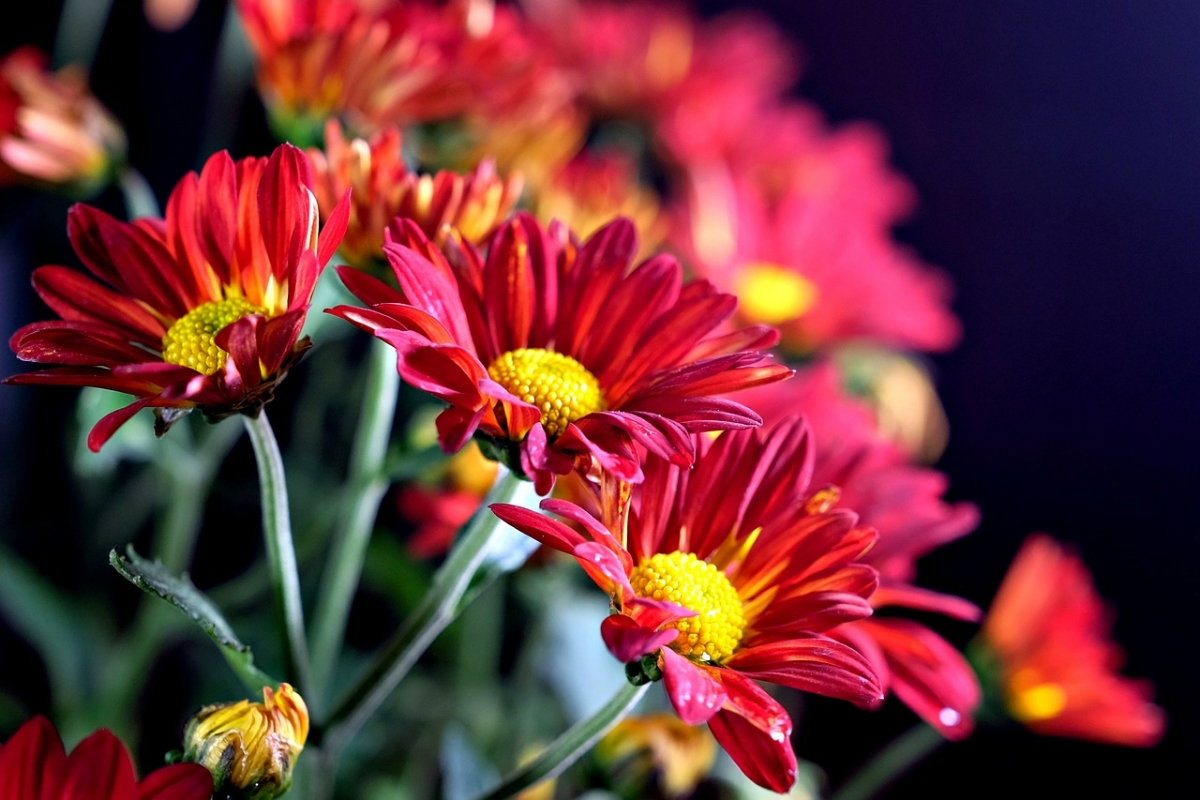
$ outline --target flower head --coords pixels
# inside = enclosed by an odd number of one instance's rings
[[[306,704],[289,684],[283,683],[277,692],[268,687],[263,688],[264,703],[245,701],[205,706],[190,720],[185,731],[184,761],[200,763],[213,774],[215,792],[238,790],[248,800],[267,800],[284,794],[291,784],[294,765],[308,737],[309,719]]]
[[[948,483],[938,471],[913,465],[905,452],[882,435],[868,405],[842,390],[842,375],[831,361],[812,364],[792,379],[749,392],[767,424],[801,408],[812,425],[816,445],[811,495],[803,500],[854,509],[861,523],[878,531],[877,543],[861,560],[877,569],[881,583],[869,599],[873,609],[908,610],[939,613],[958,620],[977,621],[982,613],[973,603],[914,585],[918,557],[975,529],[980,512],[972,503],[947,503],[943,498]],[[870,660],[884,687],[949,739],[962,739],[973,731],[973,715],[982,698],[975,674],[960,652],[941,636],[923,624],[890,613],[842,624],[828,634],[856,648]]]
[[[947,308],[952,288],[946,275],[924,264],[891,239],[890,229],[900,210],[911,204],[911,191],[885,168],[886,151],[877,132],[859,125],[829,132],[824,125],[796,123],[797,134],[763,141],[747,133],[742,151],[688,164],[687,200],[676,215],[680,221],[671,240],[699,274],[740,297],[739,314],[746,320],[779,326],[785,348],[800,354],[861,338],[888,346],[937,351],[949,349],[959,338],[959,322]],[[797,110],[786,106],[761,112],[754,129],[786,129]]]
[[[1088,570],[1077,556],[1043,533],[1030,536],[1016,556],[993,601],[977,644],[985,679],[994,680],[1008,714],[1034,732],[1130,746],[1154,746],[1162,736],[1166,725],[1164,711],[1150,701],[1152,688],[1148,682],[1129,679],[1117,674],[1123,659],[1120,649],[1110,639],[1111,614],[1096,594]]]
[[[396,347],[401,377],[450,404],[437,420],[440,443],[447,452],[456,452],[475,434],[489,442],[512,467],[534,480],[543,495],[552,487],[554,476],[594,462],[628,481],[641,480],[640,458],[635,443],[680,465],[691,464],[694,450],[690,432],[756,426],[760,420],[752,410],[717,395],[780,379],[792,373],[763,352],[777,341],[773,331],[761,326],[710,336],[733,312],[737,300],[702,281],[684,285],[680,266],[669,256],[657,256],[631,269],[638,241],[631,222],[619,218],[580,244],[559,224],[546,229],[523,213],[499,228],[483,253],[456,236],[442,253],[411,220],[398,220],[385,251],[401,291],[354,270],[338,270],[345,284],[367,307],[342,306],[328,310]]]
[[[412,219],[430,240],[443,241],[449,226],[457,229],[464,238],[476,244],[485,239],[510,212],[520,196],[523,182],[518,176],[501,179],[490,162],[484,161],[468,176],[442,170],[433,176],[408,171],[401,152],[401,134],[396,127],[385,127],[367,140],[355,138],[348,141],[336,119],[326,123],[324,149],[310,148],[307,153],[314,175],[314,191],[322,217],[327,219],[347,192],[351,192],[350,222],[339,253],[354,266],[363,266],[383,258],[384,231],[397,216]]]
[[[345,229],[348,198],[344,199],[320,234],[307,161],[299,149],[283,144],[268,158],[248,158],[235,163],[225,151],[210,157],[200,174],[188,174],[171,193],[164,218],[121,222],[88,205],[76,204],[68,216],[68,237],[93,278],[62,266],[41,266],[32,274],[35,291],[62,319],[30,324],[15,332],[9,344],[20,359],[53,366],[5,379],[6,383],[93,386],[135,394],[137,401],[100,419],[87,439],[94,452],[141,407],[156,408],[160,435],[183,413],[197,406],[212,420],[236,413],[255,414],[271,397],[275,386],[310,345],[300,334],[318,275],[335,250]]]
[[[90,92],[82,71],[72,66],[53,73],[48,71],[44,54],[31,47],[22,47],[0,60],[0,185],[23,183],[60,188],[79,196],[92,195],[106,183],[116,163],[125,158],[126,138],[121,126]]]
[[[163,767],[138,780],[127,750],[118,738],[109,731],[102,728],[84,739],[67,755],[55,727],[45,717],[36,717],[23,724],[8,741],[0,746],[0,797],[24,800],[65,800],[84,797],[94,800],[209,800],[213,791],[213,781],[208,771],[195,764],[179,764]]]
[[[795,502],[806,492],[812,468],[811,442],[804,421],[796,417],[762,435],[754,429],[722,433],[710,446],[699,436],[701,453],[690,472],[656,458],[647,461],[645,482],[635,488],[601,477],[598,516],[572,503],[549,499],[541,507],[570,521],[576,528],[530,510],[498,504],[491,507],[500,518],[549,547],[571,554],[611,599],[613,612],[601,625],[601,637],[635,683],[662,678],[671,703],[683,721],[693,725],[707,721],[716,738],[750,779],[776,791],[786,791],[795,780],[797,764],[790,742],[791,722],[784,708],[754,682],[761,680],[848,700],[869,708],[882,700],[882,690],[867,660],[855,650],[822,634],[841,623],[869,616],[876,570],[857,562],[875,540],[875,531],[859,526],[854,513]]]

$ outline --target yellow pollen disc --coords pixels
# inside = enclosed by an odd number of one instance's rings
[[[668,646],[695,661],[719,663],[733,654],[741,640],[746,623],[741,599],[723,571],[690,553],[673,552],[669,554],[656,554],[643,560],[632,572],[630,581],[637,596],[675,603],[696,612],[697,616],[679,620],[670,626],[680,630],[679,636]]]
[[[502,354],[488,368],[489,376],[513,394],[538,407],[542,415],[541,420],[549,436],[554,437],[564,432],[569,424],[591,413],[606,410],[606,404],[597,380],[584,366],[571,357],[545,349],[523,348]]]
[[[224,300],[206,303],[194,309],[176,321],[162,338],[163,361],[191,368],[205,375],[212,375],[224,366],[227,353],[215,344],[214,337],[226,326],[248,315],[266,313],[265,309],[255,306],[242,297],[233,297]]]
[[[817,290],[815,285],[794,270],[770,263],[753,263],[743,267],[738,274],[735,283],[735,292],[739,299],[739,308],[746,317],[759,322],[774,325],[781,324],[798,318],[812,308],[817,299]]]
[[[1008,702],[1009,710],[1016,719],[1024,723],[1045,721],[1058,716],[1067,705],[1067,694],[1060,685],[1050,682],[1041,682],[1038,677],[1026,669],[1015,675],[1010,682]]]

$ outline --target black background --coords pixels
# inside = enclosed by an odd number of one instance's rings
[[[897,235],[954,277],[965,337],[955,352],[932,360],[953,433],[940,467],[952,477],[951,496],[980,504],[984,522],[977,532],[926,559],[921,582],[987,604],[1024,535],[1039,529],[1076,544],[1116,613],[1115,636],[1128,650],[1127,674],[1152,678],[1170,722],[1162,745],[1148,752],[1035,737],[1020,731],[984,732],[929,759],[899,785],[894,796],[934,798],[989,796],[1195,797],[1183,767],[1200,759],[1200,704],[1194,691],[1200,537],[1192,512],[1200,481],[1196,388],[1200,383],[1200,199],[1200,3],[1091,0],[981,2],[856,0],[754,2],[802,43],[807,63],[797,93],[816,102],[834,122],[863,119],[879,122],[893,143],[893,163],[918,187],[921,207]],[[225,4],[205,0],[193,21],[174,35],[147,30],[135,0],[117,0],[95,67],[94,90],[128,127],[132,159],[163,198],[185,171],[200,166],[210,66]],[[80,583],[92,570],[47,549],[48,531],[78,524],[63,496],[66,472],[53,428],[71,408],[70,391],[0,386],[0,521],[5,539],[65,586]],[[72,261],[64,236],[66,203],[18,190],[0,192],[4,255],[0,320],[6,333],[45,314],[26,287],[31,264]],[[895,703],[873,717],[816,701],[796,737],[799,752],[825,766],[835,780],[913,719]],[[35,706],[44,687],[29,648],[0,627],[0,679],[27,690]],[[24,4],[22,22],[4,28],[4,50],[28,40],[49,48],[60,3]],[[259,109],[250,104],[241,121],[234,156],[270,148]],[[0,358],[4,376],[23,369],[5,349]],[[965,626],[944,629],[960,645],[974,632]],[[705,13],[730,4],[704,2]]]

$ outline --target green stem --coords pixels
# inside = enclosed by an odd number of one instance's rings
[[[63,5],[53,47],[53,65],[59,67],[73,63],[81,64],[90,72],[112,7],[112,0],[66,0]]]
[[[161,213],[157,199],[151,187],[143,175],[132,167],[126,166],[120,170],[118,182],[121,189],[126,209],[126,215],[129,220],[146,217],[160,217]]]
[[[264,409],[256,417],[242,416],[255,452],[261,488],[264,535],[276,603],[284,622],[283,630],[285,645],[286,674],[295,681],[302,696],[311,685],[304,618],[296,558],[292,536],[285,475],[279,447]]]
[[[350,471],[346,488],[348,505],[342,516],[344,523],[334,539],[333,548],[318,597],[313,636],[313,669],[314,687],[318,695],[323,694],[336,664],[355,591],[360,580],[365,556],[380,504],[390,484],[384,468],[398,398],[400,382],[395,363],[395,350],[385,342],[373,339],[368,358],[367,382],[350,464]]]
[[[920,723],[898,737],[877,753],[865,764],[832,796],[831,800],[868,800],[876,796],[893,782],[901,777],[945,742],[945,738],[929,725]]]
[[[484,794],[478,796],[475,800],[496,800],[511,797],[543,781],[558,776],[588,751],[609,731],[633,709],[649,687],[649,683],[638,686],[626,684],[601,708],[591,716],[580,721],[565,732],[535,759],[506,776],[497,786]]]
[[[457,615],[463,598],[485,557],[493,534],[504,524],[487,509],[488,504],[510,501],[519,490],[522,480],[501,467],[496,483],[464,533],[456,542],[443,565],[435,575],[429,590],[418,607],[375,660],[372,666],[337,706],[326,723],[322,744],[332,753],[337,753],[386,699],[432,642]]]

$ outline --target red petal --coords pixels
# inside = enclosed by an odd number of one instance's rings
[[[137,412],[146,407],[153,405],[156,398],[141,399],[105,416],[95,424],[88,435],[87,442],[89,449],[96,453],[111,438],[118,428],[134,416]]]
[[[338,276],[349,291],[365,304],[372,306],[380,303],[395,302],[406,302],[403,295],[382,281],[361,270],[350,267],[343,266],[335,268]]]
[[[57,266],[45,266],[34,270],[32,277],[32,286],[45,303],[65,320],[94,322],[111,325],[127,334],[130,338],[158,348],[166,329],[162,321],[151,313],[140,303],[127,296],[111,290],[75,270]]]
[[[198,764],[187,763],[168,766],[156,770],[144,778],[138,786],[137,800],[209,800],[213,791],[213,778],[209,770]]]
[[[324,267],[333,256],[343,240],[349,221],[351,194],[349,187],[333,210],[329,213],[318,237],[317,259],[319,266]]]
[[[573,548],[573,554],[578,562],[597,585],[608,594],[623,597],[634,594],[622,561],[612,550],[602,544],[593,542],[585,542]]]
[[[84,739],[69,755],[59,797],[63,800],[105,800],[136,797],[136,777],[127,751],[119,739],[108,730],[101,729]]]
[[[656,651],[677,638],[679,631],[673,628],[660,631],[639,624],[629,617],[622,614],[614,614],[605,618],[601,625],[601,636],[607,647],[614,657],[623,663],[631,662]]]
[[[286,143],[276,148],[268,159],[259,179],[257,194],[258,217],[264,246],[274,275],[280,280],[286,278],[290,269],[298,263],[300,254],[305,247],[313,222],[308,194],[305,189],[311,182],[308,178],[310,167],[302,151],[292,145]]]
[[[690,725],[695,725],[709,720],[720,710],[727,696],[722,684],[710,674],[713,670],[701,668],[670,648],[664,648],[661,653],[665,689],[674,708],[684,722]]]
[[[781,794],[787,793],[795,782],[798,768],[795,755],[790,742],[790,721],[786,735],[779,731],[765,731],[738,713],[723,710],[709,721],[709,727],[718,742],[747,777],[758,785]]]
[[[230,282],[236,244],[236,228],[238,217],[238,199],[236,166],[227,151],[219,151],[208,158],[200,174],[198,186],[198,210],[194,221],[197,243],[203,255],[216,272],[221,283]]]
[[[406,303],[426,312],[439,320],[450,333],[456,343],[472,351],[477,351],[456,282],[453,276],[435,265],[416,251],[400,245],[390,244],[384,246],[384,251],[404,295]]]
[[[857,705],[868,708],[877,706],[882,702],[884,693],[868,661],[855,650],[840,642],[831,639],[814,637],[809,639],[797,639],[741,649],[726,661],[726,666],[749,677],[853,702]]]
[[[0,797],[16,800],[38,800],[42,798],[57,800],[57,789],[66,759],[63,745],[55,728],[45,717],[39,716],[25,722],[0,750]]]
[[[576,547],[586,541],[578,532],[561,522],[529,509],[514,505],[497,503],[489,506],[496,516],[513,527],[541,543],[565,553],[573,554]]]

